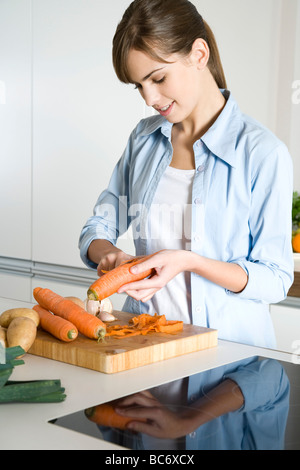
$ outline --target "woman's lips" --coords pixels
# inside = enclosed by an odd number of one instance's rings
[[[166,116],[169,115],[172,110],[174,104],[174,100],[173,102],[166,106],[161,108],[155,108],[157,112],[158,111],[162,116]]]

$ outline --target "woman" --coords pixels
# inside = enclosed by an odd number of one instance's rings
[[[148,279],[123,286],[119,291],[129,294],[123,310],[135,313],[154,312],[199,325],[217,329],[219,338],[267,347],[275,348],[275,338],[268,305],[284,299],[293,280],[293,261],[291,243],[292,168],[291,159],[285,145],[260,124],[242,113],[227,87],[214,35],[194,6],[186,0],[135,0],[126,11],[116,31],[113,43],[113,61],[116,73],[122,82],[134,84],[147,104],[155,109],[157,115],[141,121],[132,132],[125,150],[114,171],[108,188],[99,197],[92,216],[83,228],[80,239],[81,257],[86,264],[99,271],[111,269],[131,256],[115,247],[117,239],[131,224],[137,255],[157,253],[149,260],[131,269],[141,271],[150,267],[155,269],[155,275]]]
[[[257,122],[241,113],[232,95],[227,91],[222,66],[212,32],[192,4],[184,0],[146,1],[138,0],[130,5],[117,29],[113,44],[113,59],[117,75],[124,82],[134,83],[148,105],[158,111],[159,115],[141,121],[131,135],[127,147],[112,176],[108,189],[99,196],[94,213],[83,229],[80,240],[81,257],[86,264],[100,271],[110,269],[131,256],[115,247],[116,239],[132,225],[137,255],[164,251],[136,269],[155,268],[157,274],[151,278],[120,289],[130,295],[124,308],[135,313],[161,311],[172,317],[180,316],[187,322],[219,329],[219,337],[262,346],[275,347],[275,339],[267,305],[284,299],[293,280],[293,263],[291,243],[292,165],[286,146]]]

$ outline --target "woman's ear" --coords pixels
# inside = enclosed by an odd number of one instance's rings
[[[200,38],[199,38],[194,41],[190,55],[190,60],[192,60],[193,64],[196,65],[199,70],[201,70],[205,68],[208,62],[210,54],[209,48],[207,43],[204,39]]]

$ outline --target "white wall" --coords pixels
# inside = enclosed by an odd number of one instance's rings
[[[300,192],[300,119],[300,3],[298,0],[297,5],[296,13],[295,48],[293,78],[292,90],[291,111],[290,141],[290,151],[293,156],[294,168],[294,186],[296,190]]]
[[[228,86],[244,112],[254,117],[275,132],[276,126],[276,101],[279,61],[279,37],[281,17],[281,0],[255,0],[250,2],[246,0],[215,0],[211,1],[205,0],[195,0],[194,3],[203,17],[211,27],[215,35],[219,48]]]

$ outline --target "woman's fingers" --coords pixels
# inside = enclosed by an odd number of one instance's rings
[[[149,259],[135,265],[130,268],[130,272],[133,274],[139,274],[144,272],[150,269],[154,269],[158,267],[159,265],[157,258],[159,256],[157,255],[158,254],[154,255],[150,258]]]
[[[162,407],[161,403],[152,395],[150,391],[147,390],[130,395],[119,400],[115,409],[116,412],[123,415],[138,418],[146,418],[150,417],[149,413],[158,408]]]
[[[164,250],[154,255],[147,260],[130,268],[132,273],[141,273],[149,269],[156,271],[149,277],[139,281],[134,281],[123,285],[118,291],[119,294],[125,292],[136,300],[145,302],[151,299],[155,293],[161,289],[186,267],[181,260],[184,258],[185,252],[181,250]]]
[[[153,396],[150,391],[146,390],[130,395],[118,400],[117,408],[118,407],[126,407],[131,406],[135,404],[145,406],[153,406],[154,403],[158,403],[158,402]]]
[[[133,256],[129,255],[124,252],[120,251],[115,251],[117,252],[112,252],[108,254],[103,257],[98,265],[97,269],[97,273],[100,278],[104,273],[113,269],[123,262],[133,258]]]
[[[147,279],[144,279],[139,281],[135,281],[125,284],[119,288],[118,293],[125,292],[129,290],[136,291],[134,290],[139,290],[162,287],[160,285],[160,279],[159,281],[157,274],[152,277]]]
[[[132,297],[136,300],[146,301],[150,299],[158,290],[162,288],[164,284],[162,282],[158,275],[154,275],[150,278],[125,284],[117,292],[120,293],[126,292],[126,294]]]
[[[133,420],[127,424],[127,428],[135,432],[139,432],[160,438],[172,438],[184,436],[184,432],[180,425],[180,417],[170,411],[167,407],[156,401],[152,405],[144,406],[135,404],[135,405],[126,408],[121,407],[116,409],[117,413],[123,416],[129,417]]]
[[[138,290],[134,290],[130,288],[131,289],[125,290],[126,294],[138,301],[146,302],[148,300],[152,298],[159,289],[157,288],[148,289]]]
[[[154,397],[150,391],[146,390],[118,400],[117,408],[115,408],[116,412],[123,416],[129,417],[133,420],[128,423],[127,428],[135,432],[139,432],[160,438],[175,438],[184,436],[194,428],[190,418],[186,419],[180,412],[174,412]]]

